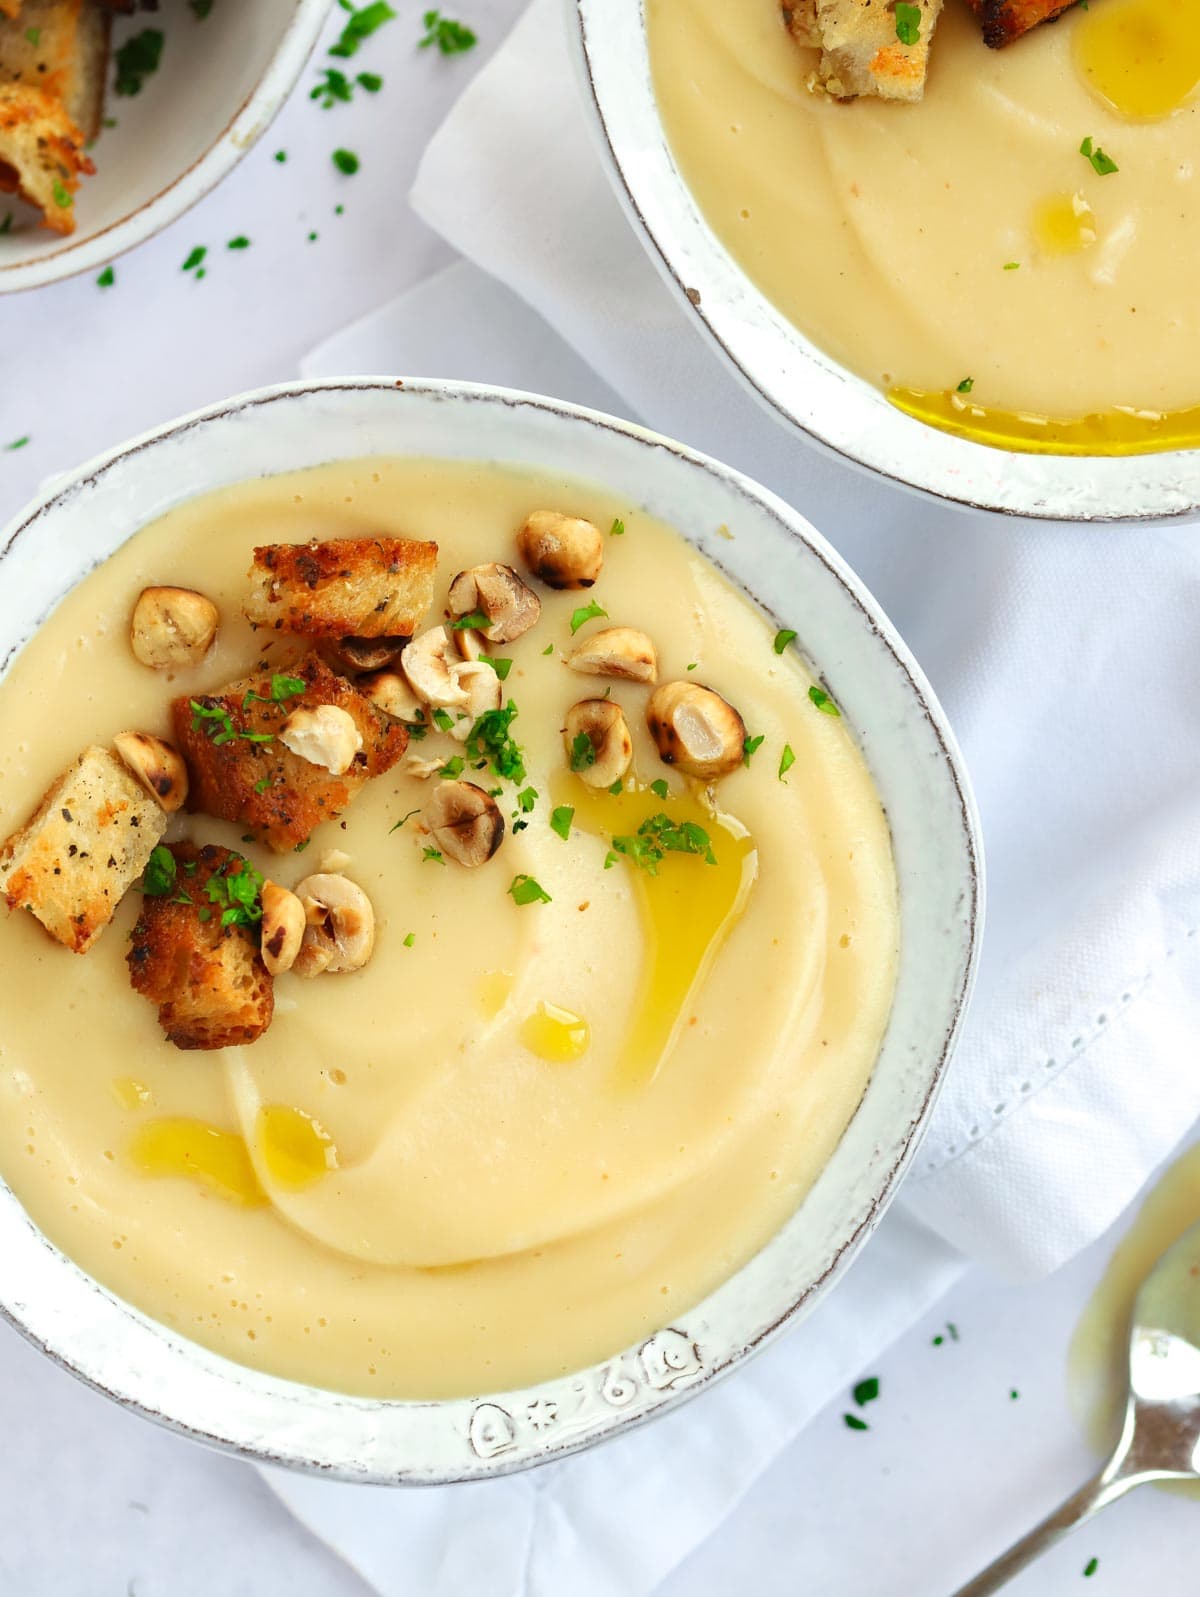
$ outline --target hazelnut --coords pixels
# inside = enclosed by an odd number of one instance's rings
[[[586,785],[596,788],[608,788],[625,775],[631,762],[633,750],[631,733],[620,706],[608,699],[594,698],[577,702],[567,713],[563,739],[573,768]],[[594,757],[588,762],[585,748],[576,741],[585,737]]]
[[[694,682],[674,681],[657,688],[648,701],[646,712],[647,725],[663,762],[693,776],[705,779],[719,778],[736,769],[743,759],[746,728],[741,716],[730,704],[712,689]]]
[[[300,951],[307,923],[305,909],[299,896],[268,879],[261,889],[262,918],[261,927],[261,953],[264,964],[273,977],[292,969]]]
[[[283,746],[303,760],[327,770],[335,776],[341,776],[350,768],[363,745],[363,737],[353,717],[340,706],[321,704],[312,709],[298,707],[285,721],[278,735]]]
[[[552,511],[535,511],[526,520],[517,535],[518,550],[532,573],[549,586],[556,589],[589,588],[598,579],[603,563],[603,539],[597,527],[589,521]]]
[[[505,824],[495,800],[479,787],[470,782],[447,780],[436,786],[422,813],[422,819],[435,844],[443,853],[464,866],[473,867],[485,863],[495,854],[503,839]]]
[[[392,663],[409,640],[407,636],[386,636],[375,638],[349,636],[328,645],[324,651],[332,668],[344,675],[378,670]]]
[[[356,684],[359,691],[378,709],[386,715],[409,725],[423,725],[427,719],[424,708],[401,670],[384,670],[362,678]]]
[[[467,698],[466,690],[458,682],[451,669],[460,663],[445,627],[438,626],[416,637],[402,651],[401,664],[408,682],[419,699],[428,705],[451,709],[464,709]]]
[[[178,750],[171,744],[150,734],[132,731],[119,733],[113,740],[114,749],[127,768],[168,814],[178,811],[186,802],[189,783],[186,765]]]
[[[373,953],[375,924],[373,907],[363,890],[342,874],[319,873],[305,878],[294,891],[303,908],[306,923],[301,946],[293,967],[301,976],[311,977],[324,973],[343,973],[357,970],[367,963]]]
[[[456,619],[476,613],[487,615],[488,625],[475,629],[456,629],[457,632],[476,630],[491,643],[505,643],[513,641],[531,629],[540,618],[541,602],[536,594],[509,565],[491,563],[470,568],[458,574],[451,583],[447,602],[449,614]]]
[[[566,663],[577,672],[643,682],[654,682],[657,677],[658,665],[655,647],[647,634],[629,627],[619,626],[604,629],[591,635],[568,656]]]
[[[144,589],[135,604],[131,619],[130,640],[133,653],[142,664],[157,670],[182,670],[197,664],[204,658],[216,635],[220,618],[216,605],[203,594],[189,589],[159,586]]]

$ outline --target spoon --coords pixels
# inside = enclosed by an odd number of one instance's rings
[[[1103,1469],[953,1597],[984,1597],[997,1591],[1045,1550],[1133,1487],[1155,1481],[1200,1479],[1200,1223],[1194,1224],[1162,1255],[1141,1286],[1134,1303],[1129,1351],[1128,1401],[1122,1434],[1113,1456]]]

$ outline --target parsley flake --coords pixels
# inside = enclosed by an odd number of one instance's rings
[[[274,160],[280,164],[285,164],[288,158],[286,150],[280,149],[274,153]]]
[[[550,821],[551,829],[565,841],[569,838],[575,811],[573,806],[561,806],[554,809],[551,814]]]
[[[521,813],[526,814],[532,811],[539,796],[537,790],[530,786],[520,791],[517,796],[517,800]]]
[[[420,39],[418,48],[436,46],[443,55],[451,55],[469,50],[476,44],[477,38],[474,32],[457,21],[445,18],[436,9],[424,12],[422,21],[427,33]]]
[[[853,1387],[853,1396],[855,1403],[861,1407],[878,1398],[880,1387],[879,1377],[870,1377],[862,1380]]]
[[[580,607],[573,612],[570,622],[570,628],[572,635],[576,634],[580,628],[590,620],[608,616],[608,612],[596,602],[592,601],[586,606]]]
[[[485,628],[492,624],[491,618],[483,610],[476,610],[449,621],[449,629],[453,631],[470,630],[477,630]]]
[[[846,1427],[852,1430],[859,1431],[864,1431],[869,1430],[869,1426],[866,1421],[854,1414],[848,1412],[843,1415],[843,1420]]]
[[[1082,1573],[1084,1578],[1091,1578],[1096,1572],[1099,1566],[1098,1558],[1093,1556],[1087,1563],[1084,1568]]]
[[[468,737],[466,746],[468,755],[475,760],[486,759],[497,776],[515,783],[523,783],[526,775],[522,749],[510,735],[511,724],[519,713],[516,703],[511,701],[504,708],[486,712],[476,720]]]
[[[658,779],[650,783],[650,791],[664,801],[669,797],[669,787],[667,782],[663,779]]]
[[[400,829],[406,824],[407,820],[420,813],[419,808],[414,808],[408,812],[396,823],[389,829],[389,835]]]
[[[310,92],[310,99],[319,101],[324,109],[330,109],[335,103],[352,101],[353,90],[349,79],[339,69],[325,68],[324,77],[316,83]]]
[[[196,246],[190,251],[181,268],[184,272],[193,271],[200,267],[207,254],[207,248],[203,246]]]
[[[158,29],[146,29],[127,40],[115,53],[116,74],[115,89],[117,95],[131,97],[140,93],[146,79],[158,69],[164,42],[164,34]]]
[[[442,853],[432,847],[425,847],[423,851],[422,862],[432,861],[433,862],[445,863]]]
[[[835,717],[840,717],[841,712],[836,703],[826,691],[814,684],[809,687],[808,696],[815,707],[824,714]]]
[[[593,766],[596,760],[596,750],[586,733],[580,732],[573,739],[569,757],[570,769],[575,772],[580,772]]]
[[[376,93],[380,91],[384,82],[382,76],[372,73],[363,72],[356,75],[356,83],[366,91],[370,93]]]
[[[27,446],[30,441],[30,435],[24,435],[10,442],[4,446],[6,452],[11,452],[19,450]]]
[[[485,655],[480,655],[480,660],[490,666],[495,672],[501,681],[505,681],[510,673],[513,663],[512,658],[500,657],[492,657]]]
[[[974,384],[974,378],[968,376],[960,381],[956,387],[956,392],[962,394],[968,394],[972,391]]]
[[[620,518],[615,517],[609,530],[610,536],[623,536],[626,530],[624,521]]]
[[[249,247],[251,242],[249,238],[244,235],[239,235],[228,241],[227,245],[227,249],[234,251],[243,250]]]
[[[219,869],[205,884],[205,893],[211,904],[222,909],[220,924],[223,928],[233,925],[253,926],[262,920],[261,890],[264,884],[264,877],[242,857],[236,855],[234,860]]]
[[[1095,172],[1099,175],[1109,175],[1119,171],[1118,165],[1098,146],[1094,145],[1091,136],[1086,136],[1080,146],[1080,154],[1089,160]]]
[[[787,773],[795,763],[796,756],[790,745],[785,743],[780,759],[778,771],[778,780],[784,781]]]
[[[765,735],[761,734],[743,739],[743,764],[749,768],[752,757],[765,740]]]
[[[189,8],[198,20],[206,20],[212,11],[214,0],[188,0]]]
[[[517,905],[522,906],[540,902],[550,903],[553,899],[534,878],[523,872],[515,876],[507,891]]]
[[[0,221],[0,236],[8,234],[11,230],[14,217],[14,212],[8,211]]]
[[[308,685],[305,679],[281,673],[274,673],[271,677],[271,684],[269,696],[263,696],[252,690],[248,691],[241,702],[243,711],[247,710],[253,702],[280,704],[289,698],[304,693]]]
[[[1019,269],[1020,262],[1013,261],[1004,264],[1003,269],[1005,271],[1014,271]]]
[[[353,175],[358,172],[360,164],[358,156],[353,152],[343,148],[339,148],[333,152],[331,159],[338,170],[345,175]]]
[[[403,946],[407,948],[413,948],[415,941],[415,934],[411,932],[403,939]]]
[[[919,42],[922,14],[920,5],[905,3],[905,0],[898,0],[895,9],[895,28],[896,36],[902,44],[911,47]]]
[[[171,892],[175,884],[177,873],[177,862],[170,849],[162,844],[158,844],[152,851],[143,874],[142,891],[147,896],[165,897]]]
[[[382,0],[356,9],[349,5],[343,7],[350,11],[350,16],[337,43],[329,49],[329,54],[341,58],[348,58],[356,54],[362,42],[384,24],[395,18],[396,12]]]
[[[52,190],[54,202],[59,208],[70,208],[73,204],[73,196],[60,179],[56,179]]]
[[[461,756],[453,756],[436,773],[441,779],[454,779],[460,776],[465,767],[465,759]]]
[[[776,633],[773,643],[774,652],[778,655],[782,655],[787,646],[796,638],[797,632],[792,629],[781,629]]]
[[[96,280],[98,288],[107,288],[113,286],[115,282],[115,275],[113,267],[109,265],[99,274]]]
[[[635,836],[613,836],[612,849],[625,856],[651,876],[658,876],[658,866],[668,853],[700,855],[712,866],[717,863],[708,833],[695,822],[687,821],[678,824],[662,812],[643,821]]]
[[[452,731],[454,724],[453,719],[444,708],[438,707],[433,710],[433,720],[438,729],[444,732]]]

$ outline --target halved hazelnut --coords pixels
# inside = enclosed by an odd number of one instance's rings
[[[658,665],[654,644],[645,633],[630,627],[620,626],[604,629],[591,635],[567,657],[566,663],[577,672],[644,682],[653,682],[657,679]]]
[[[363,737],[353,717],[340,706],[321,704],[312,709],[298,708],[286,719],[278,735],[283,746],[305,761],[325,769],[339,777],[350,768],[363,745]]]
[[[219,624],[219,611],[212,601],[197,591],[177,587],[155,586],[144,589],[135,604],[131,618],[130,635],[131,648],[138,661],[154,670],[182,670],[200,663],[213,643]]]
[[[369,961],[374,948],[375,920],[373,908],[367,896],[359,886],[340,874],[319,873],[305,878],[294,890],[303,907],[306,924],[301,946],[293,967],[299,975],[310,977],[325,973],[344,973],[359,969]]]
[[[532,628],[540,618],[541,602],[537,595],[510,566],[493,562],[473,567],[459,573],[450,585],[447,604],[449,614],[455,619],[477,613],[488,617],[487,625],[475,629],[491,643],[505,643],[514,641]]]
[[[714,779],[725,775],[737,768],[743,758],[746,728],[738,711],[713,690],[695,682],[674,681],[660,686],[651,696],[646,709],[647,724],[663,762],[697,778]]]
[[[300,951],[307,923],[305,908],[298,895],[267,879],[262,888],[261,954],[264,964],[271,975],[276,976],[291,969]]]
[[[140,732],[122,732],[114,737],[113,746],[118,755],[133,775],[156,800],[166,813],[174,813],[184,806],[188,792],[188,772],[183,758],[173,745],[153,735]]]
[[[564,740],[572,768],[588,786],[607,789],[625,775],[631,762],[633,750],[631,733],[620,706],[608,699],[594,698],[578,702],[568,710],[564,730]],[[588,761],[586,747],[579,740],[585,738],[593,757]]]
[[[452,727],[451,736],[462,743],[468,739],[478,718],[489,710],[499,710],[502,702],[502,689],[500,679],[494,669],[484,661],[474,662],[467,661],[453,667],[451,673],[466,693],[465,716]]]
[[[589,521],[554,511],[534,511],[526,520],[516,536],[519,552],[534,575],[554,589],[574,589],[591,587],[599,576],[603,562],[603,539],[597,527]]]
[[[359,691],[378,709],[386,715],[409,725],[421,725],[427,722],[425,710],[402,671],[384,670],[360,679],[356,685]]]
[[[324,651],[333,669],[343,673],[360,673],[378,670],[392,663],[410,639],[406,635],[373,638],[349,636],[329,644]]]
[[[485,863],[495,854],[503,839],[505,824],[495,800],[479,787],[470,782],[447,780],[437,785],[422,813],[422,819],[437,848],[462,865],[472,867]]]
[[[452,673],[452,667],[460,663],[456,657],[446,627],[436,627],[416,637],[402,651],[401,664],[409,683],[416,694],[426,705],[462,709],[466,702],[466,692]]]

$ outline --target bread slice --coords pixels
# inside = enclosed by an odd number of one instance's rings
[[[32,818],[0,846],[0,888],[9,909],[28,909],[55,939],[76,953],[86,953],[111,919],[123,895],[143,871],[151,853],[164,834],[168,818],[115,754],[106,748],[90,747],[49,789]]]
[[[12,83],[0,83],[0,192],[16,193],[42,211],[45,226],[65,236],[74,230],[73,197],[78,188],[80,176],[94,172],[94,166],[84,149],[84,136],[65,111],[61,101],[39,89]]]
[[[1040,23],[1054,19],[1077,1],[1075,0],[969,0],[972,8],[981,21],[984,43],[993,48],[1001,48],[1021,36]]]
[[[317,654],[311,653],[292,663],[236,681],[216,694],[174,699],[171,710],[176,742],[186,758],[190,774],[189,807],[240,824],[278,853],[304,845],[320,823],[338,818],[366,781],[389,770],[404,754],[409,739],[406,726],[383,715],[345,679],[335,674]],[[356,723],[364,743],[351,768],[339,777],[286,749],[276,736],[292,711],[302,707],[312,709],[324,704],[343,708]],[[289,676],[304,683],[303,690],[276,702],[271,699],[274,682]],[[222,715],[228,715],[229,738]]]
[[[943,0],[912,0],[920,14],[914,41],[907,44],[898,34],[897,11],[891,0],[815,0],[815,23],[811,6],[789,7],[791,32],[802,44],[820,43],[822,54],[809,85],[838,99],[871,96],[916,103],[923,97],[931,42]]]
[[[170,1043],[183,1050],[209,1050],[252,1043],[266,1031],[273,1017],[273,981],[262,960],[257,928],[241,925],[222,925],[222,906],[210,901],[206,885],[215,876],[236,876],[247,866],[243,857],[223,847],[182,842],[169,848],[177,864],[175,887],[169,895],[146,897],[126,956],[134,989],[158,1005],[158,1019]]]
[[[249,576],[251,590],[243,611],[254,625],[318,638],[411,637],[431,605],[438,550],[437,543],[382,537],[256,547]]]

